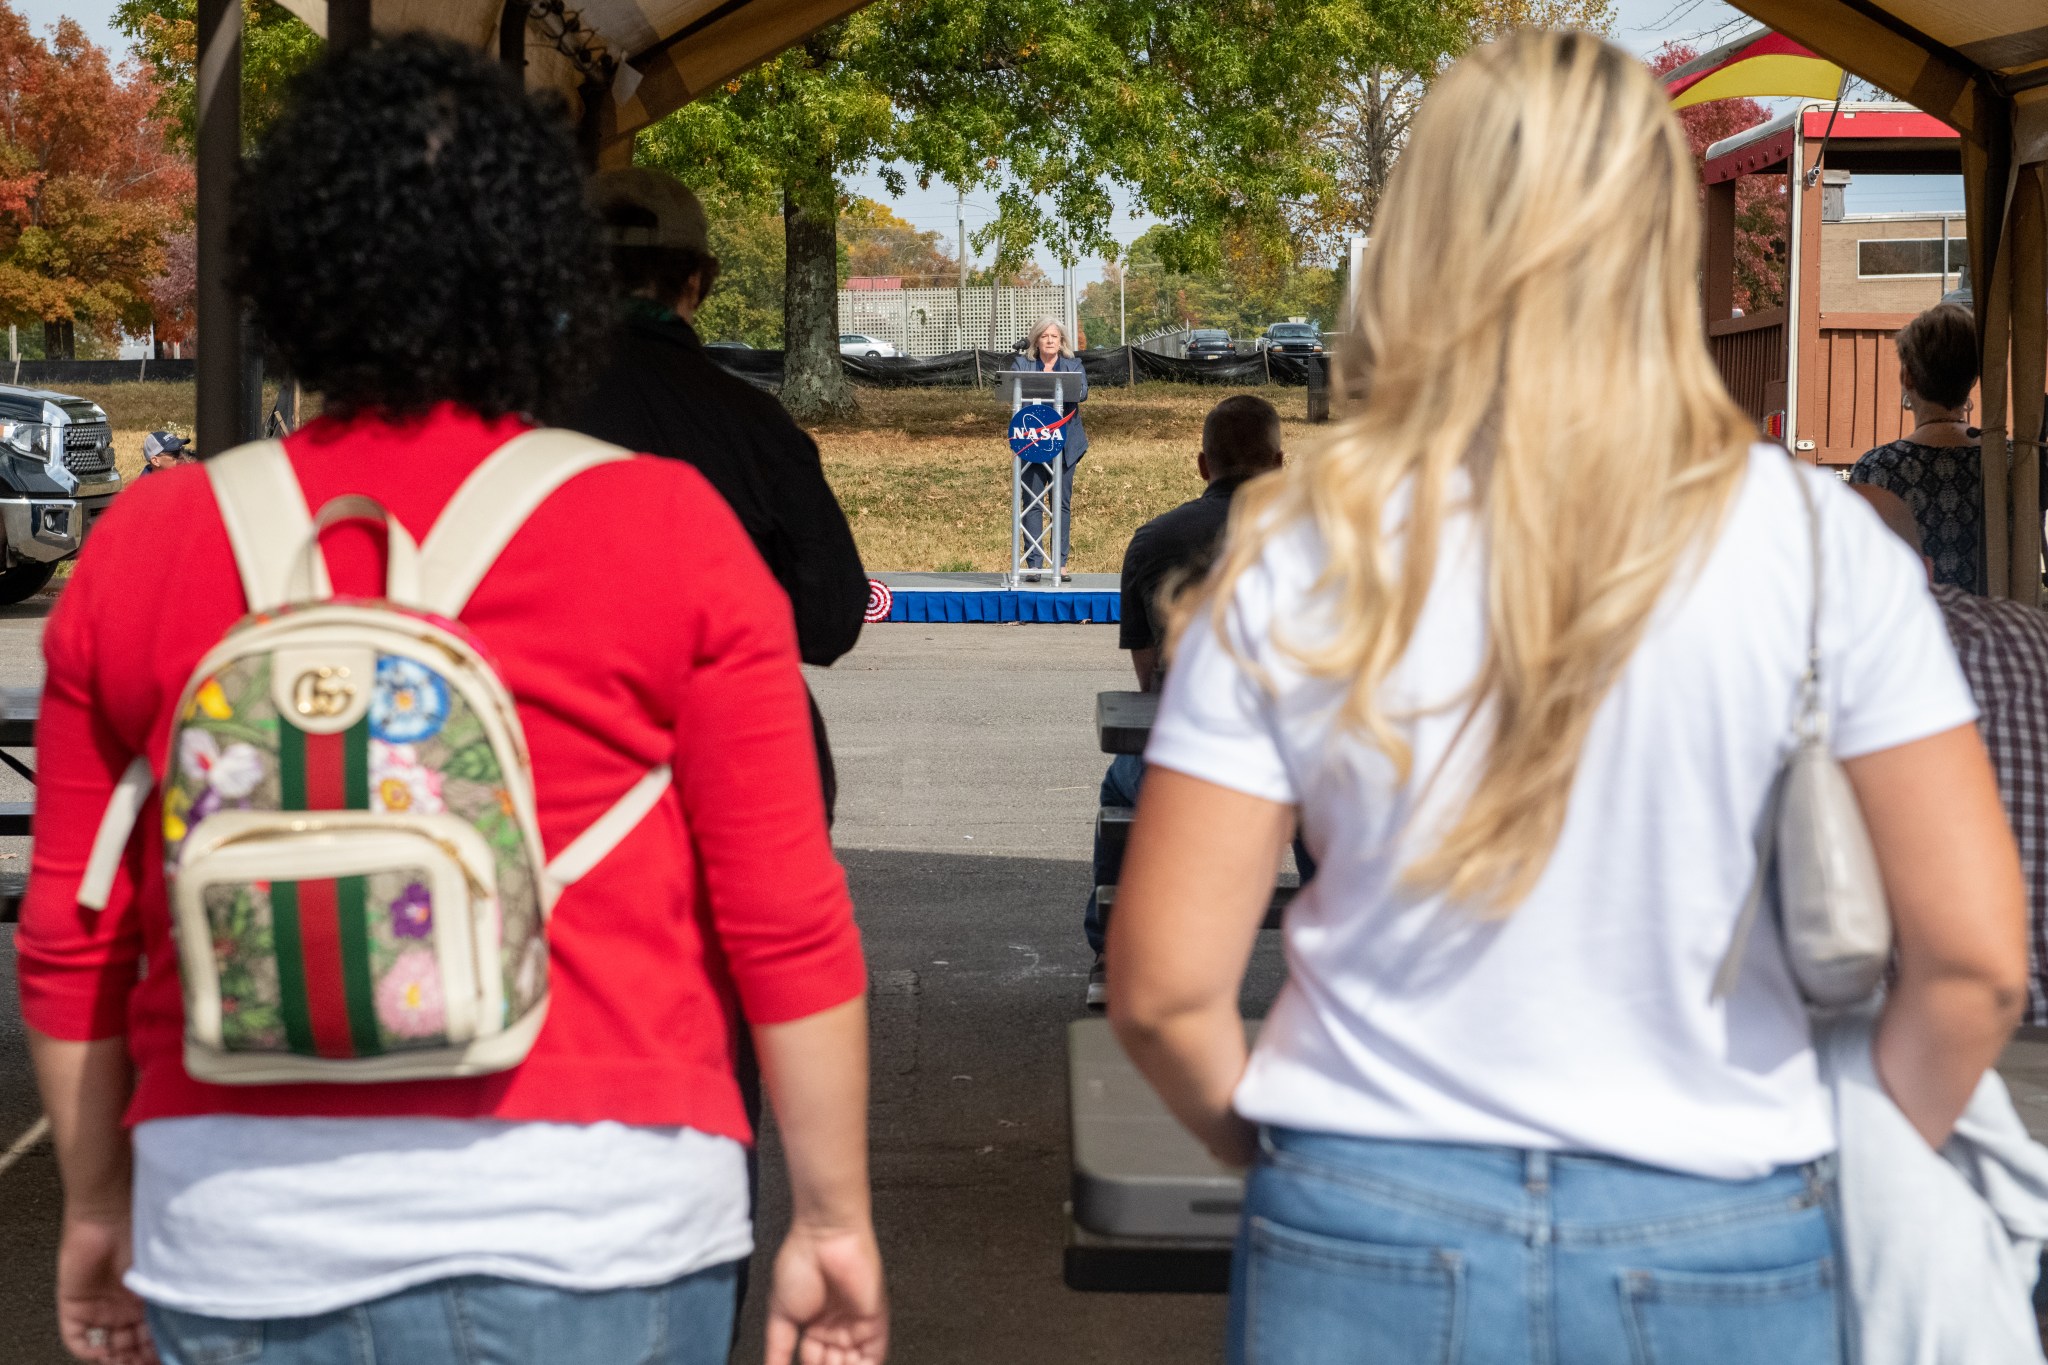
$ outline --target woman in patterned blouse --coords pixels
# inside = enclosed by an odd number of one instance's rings
[[[1884,488],[1900,496],[1914,512],[1936,580],[1972,592],[1980,591],[1981,451],[1979,432],[1968,424],[1971,389],[1977,380],[1977,351],[1972,314],[1955,304],[1941,304],[1920,314],[1894,337],[1900,361],[1904,405],[1912,410],[1916,424],[1908,436],[1865,452],[1850,472],[1850,482]]]

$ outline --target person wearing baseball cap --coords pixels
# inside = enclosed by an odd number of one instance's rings
[[[171,431],[152,431],[146,435],[143,444],[143,473],[193,462],[196,458],[186,439]]]
[[[827,666],[854,647],[867,603],[867,580],[849,525],[822,471],[817,445],[772,396],[720,367],[705,350],[693,322],[718,278],[719,264],[710,248],[708,217],[694,192],[672,177],[647,167],[601,170],[591,180],[591,196],[604,222],[621,299],[608,360],[594,389],[564,425],[626,448],[681,460],[697,468],[732,507],[791,604],[803,662]],[[836,779],[823,719],[813,701],[812,717],[828,819],[836,800]]]

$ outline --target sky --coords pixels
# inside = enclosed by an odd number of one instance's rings
[[[1613,36],[1624,47],[1645,55],[1671,41],[1686,41],[1702,49],[1727,38],[1750,21],[1723,0],[1616,0]],[[1846,206],[1851,213],[1962,207],[1960,177],[1866,177],[1850,186]],[[848,178],[847,190],[881,200],[920,229],[942,232],[950,248],[956,240],[956,191],[942,183],[920,192],[913,179],[903,197],[890,197],[877,174],[871,171]],[[112,28],[111,18],[119,0],[10,0],[39,31],[65,14],[79,21],[93,40],[118,53],[126,53],[126,39]],[[1127,244],[1152,224],[1150,218],[1134,218],[1120,207],[1111,234]],[[985,196],[969,195],[965,215],[969,233],[994,218],[993,203]],[[1102,277],[1102,261],[1081,262],[1075,274],[1081,287]],[[1039,261],[1052,279],[1060,278],[1057,261],[1047,251]]]

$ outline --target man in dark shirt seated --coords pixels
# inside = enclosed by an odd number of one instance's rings
[[[592,197],[607,226],[615,275],[623,297],[609,357],[594,389],[566,426],[631,450],[679,459],[693,465],[731,506],[791,604],[802,661],[827,666],[855,645],[867,605],[867,581],[849,525],[823,474],[817,446],[773,397],[721,368],[706,352],[692,324],[718,276],[718,262],[710,252],[706,214],[694,193],[671,177],[644,167],[600,172],[592,181]],[[812,719],[828,817],[836,800],[836,780],[822,717],[813,701]],[[671,591],[688,585],[643,585],[648,590]]]
[[[1247,480],[1279,467],[1283,460],[1280,417],[1272,405],[1260,397],[1237,394],[1218,403],[1206,417],[1196,468],[1207,486],[1202,495],[1148,521],[1133,535],[1122,565],[1119,646],[1129,652],[1141,691],[1156,691],[1164,677],[1160,652],[1165,632],[1164,596],[1183,583],[1207,574],[1222,542],[1233,495]],[[1101,805],[1134,807],[1144,769],[1141,757],[1121,754],[1112,761],[1101,787]],[[1089,980],[1087,1002],[1093,1008],[1106,1004],[1103,964],[1104,928],[1096,897],[1091,889],[1084,921],[1085,933],[1096,956]],[[1117,876],[1098,838],[1095,850],[1095,885],[1113,884]]]

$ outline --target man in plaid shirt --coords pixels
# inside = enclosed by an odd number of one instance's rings
[[[2048,1026],[2048,993],[2042,981],[2048,966],[2048,896],[2048,612],[2010,599],[1980,596],[1949,585],[1930,582],[1959,660],[1981,713],[1979,727],[1996,772],[2001,795],[2019,847],[2029,895],[2031,976],[2026,1024]],[[1852,490],[1866,499],[1890,528],[1925,558],[1917,522],[1907,503],[1889,491],[1869,485],[1852,485]]]

